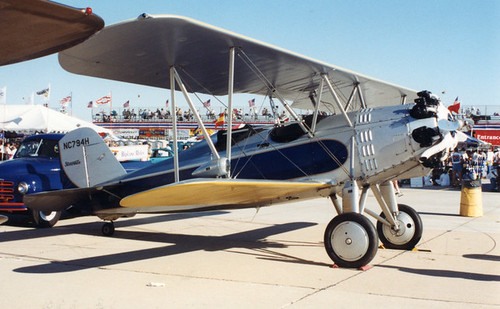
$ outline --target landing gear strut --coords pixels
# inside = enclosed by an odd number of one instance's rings
[[[423,227],[422,221],[418,213],[412,208],[403,204],[397,204],[394,189],[391,183],[374,184],[370,186],[378,203],[382,209],[381,215],[365,208],[365,204],[368,188],[367,186],[363,187],[360,198],[357,194],[357,185],[352,182],[345,185],[342,197],[342,206],[336,196],[332,194],[331,199],[339,215],[332,219],[325,230],[324,243],[326,251],[335,264],[341,267],[358,268],[365,266],[374,258],[378,248],[379,238],[387,249],[412,250],[422,237]],[[378,220],[376,229],[370,220],[361,213],[366,213]]]
[[[111,236],[113,235],[115,230],[113,221],[104,223],[101,230],[103,235],[106,236]]]

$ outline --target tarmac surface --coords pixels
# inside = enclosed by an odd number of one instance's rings
[[[367,270],[331,268],[332,262],[325,252],[322,241],[325,227],[335,214],[333,206],[328,199],[303,201],[265,208],[190,214],[158,215],[140,215],[115,222],[116,231],[113,237],[101,236],[101,223],[97,217],[82,217],[60,221],[53,229],[34,229],[29,227],[0,225],[0,293],[3,308],[181,308],[189,307],[228,308],[445,308],[500,308],[500,245],[500,192],[482,192],[484,216],[475,218],[459,216],[460,189],[404,188],[399,202],[412,206],[420,212],[424,226],[423,236],[415,251],[380,249]],[[369,209],[380,212],[371,194],[367,200]]]

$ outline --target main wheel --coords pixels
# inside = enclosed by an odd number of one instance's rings
[[[105,223],[104,223],[101,230],[103,235],[106,236],[111,236],[113,235],[115,230],[113,222],[107,222]]]
[[[384,224],[378,221],[377,224],[377,230],[381,241],[386,248],[394,249],[407,250],[413,249],[422,237],[423,227],[422,221],[420,215],[412,208],[403,204],[398,204],[399,209],[399,213],[396,220],[399,222],[400,229],[396,231],[391,227]],[[386,218],[383,213],[379,216]]]
[[[332,219],[325,230],[324,241],[325,248],[329,256],[335,264],[341,267],[354,268],[359,268],[368,264],[374,257],[378,248],[378,241],[377,232],[374,226],[369,219],[358,213],[343,213]]]
[[[33,220],[36,227],[47,228],[53,227],[58,221],[59,220],[61,215],[61,211],[33,211],[32,214]]]

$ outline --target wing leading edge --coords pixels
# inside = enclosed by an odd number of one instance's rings
[[[188,86],[188,91],[218,95],[226,95],[228,90],[228,60],[230,47],[237,47],[238,56],[235,67],[234,92],[268,95],[269,89],[247,64],[253,63],[276,88],[282,97],[293,102],[298,108],[311,108],[309,95],[318,88],[322,74],[327,74],[340,97],[347,101],[353,90],[354,85],[358,84],[368,107],[400,104],[402,96],[412,100],[417,97],[413,90],[385,82],[310,58],[213,26],[184,17],[167,15],[153,16],[143,14],[139,18],[108,26],[84,43],[59,54],[60,65],[69,72],[91,76],[169,89],[169,67],[176,66],[181,76]],[[322,101],[332,101],[332,97],[326,93]],[[360,108],[356,98],[350,108]]]

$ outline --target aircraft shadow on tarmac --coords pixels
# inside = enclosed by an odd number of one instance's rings
[[[466,258],[484,260],[491,261],[500,262],[500,256],[496,255],[482,254],[464,254],[463,257]]]
[[[488,282],[496,281],[500,281],[500,276],[498,275],[485,274],[468,272],[448,270],[430,269],[421,269],[404,267],[387,265],[377,265],[377,267],[386,268],[396,269],[403,272],[435,277],[456,278],[479,281],[490,281]]]
[[[54,261],[44,264],[18,268],[13,271],[23,273],[55,273],[68,272],[109,266],[113,265],[174,255],[202,250],[207,251],[219,251],[224,250],[228,252],[253,255],[257,258],[279,261],[324,266],[332,266],[327,264],[307,260],[273,251],[272,248],[283,248],[291,246],[310,246],[321,245],[320,243],[273,241],[265,240],[270,236],[310,227],[318,224],[309,222],[295,222],[283,224],[278,224],[257,229],[220,236],[188,235],[184,234],[148,232],[140,231],[127,231],[119,230],[121,227],[161,222],[222,214],[226,212],[209,212],[211,213],[180,214],[157,216],[119,221],[115,222],[117,229],[113,237],[114,238],[163,243],[168,245],[155,248],[144,249],[70,260]],[[100,234],[100,228],[101,224],[96,222],[57,227],[50,229],[32,229],[24,231],[4,232],[0,237],[1,242],[20,240],[30,238],[47,237],[78,233],[87,235]],[[255,253],[239,251],[237,249],[246,249]]]

